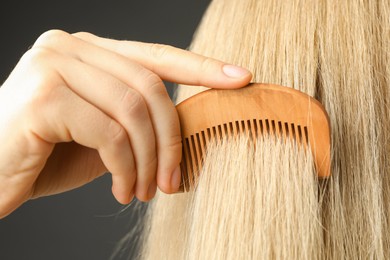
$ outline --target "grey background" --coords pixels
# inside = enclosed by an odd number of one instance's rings
[[[163,43],[183,48],[187,48],[203,13],[210,0],[155,0],[73,1],[15,1],[7,0],[2,2],[0,21],[1,38],[0,45],[0,83],[5,80],[19,59],[41,33],[47,30],[56,28],[70,32],[87,31],[104,37]],[[134,218],[143,213],[145,205],[138,202],[119,213],[124,208],[114,200],[110,191],[111,180],[108,174],[83,187],[58,195],[29,201],[9,216],[0,220],[0,260],[90,259],[109,259],[118,241],[136,225]],[[130,259],[130,252],[125,252],[122,256],[115,257],[115,259]],[[129,251],[133,250],[136,244],[135,239],[129,246]],[[171,89],[172,85],[168,83],[167,87]]]

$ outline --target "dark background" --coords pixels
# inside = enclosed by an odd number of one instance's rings
[[[153,0],[77,1],[73,0],[63,1],[15,1],[7,0],[2,2],[0,21],[1,38],[0,45],[0,83],[4,81],[25,51],[31,46],[39,35],[49,29],[60,29],[70,32],[87,31],[104,37],[163,43],[185,48],[190,44],[193,34],[210,0]],[[125,209],[115,201],[111,193],[111,180],[109,175],[106,175],[81,188],[58,195],[42,198],[28,202],[7,217],[0,220],[0,260],[5,260],[88,259],[109,259],[120,239],[136,225],[135,219],[144,212],[145,204],[137,202]],[[136,241],[128,246],[129,250],[121,256],[117,255],[114,259],[131,259],[130,252]],[[172,85],[168,83],[167,89],[172,89]]]

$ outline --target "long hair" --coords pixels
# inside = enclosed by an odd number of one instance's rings
[[[389,0],[365,1],[321,0],[317,1],[285,0],[214,0],[210,5],[196,33],[190,49],[195,52],[246,67],[254,73],[253,82],[273,83],[298,89],[318,99],[325,107],[330,117],[332,146],[332,176],[325,180],[317,179],[311,153],[303,150],[293,141],[281,142],[271,136],[265,136],[254,143],[244,137],[228,139],[209,145],[196,191],[173,195],[158,194],[148,211],[147,227],[144,232],[144,244],[141,257],[145,259],[368,259],[390,259],[390,253],[390,72],[390,4]],[[180,86],[178,94],[178,102],[202,90],[198,87]]]

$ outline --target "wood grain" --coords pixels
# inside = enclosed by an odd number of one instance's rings
[[[306,94],[291,88],[277,85],[253,83],[244,88],[232,90],[208,90],[195,95],[185,100],[176,106],[180,120],[183,143],[183,157],[181,165],[182,175],[182,190],[188,190],[195,184],[197,176],[202,166],[202,160],[210,140],[219,140],[225,137],[233,137],[241,134],[245,134],[254,139],[266,134],[273,135],[278,138],[293,138],[306,147],[310,145],[315,161],[315,166],[319,177],[324,178],[330,176],[330,128],[328,115],[320,102]]]

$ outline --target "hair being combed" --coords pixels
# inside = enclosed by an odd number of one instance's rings
[[[190,193],[171,195],[159,194],[149,211],[150,218],[145,233],[145,243],[141,257],[148,259],[390,259],[390,253],[390,57],[390,4],[389,0],[365,1],[344,1],[334,0],[304,1],[214,0],[210,5],[197,32],[191,47],[191,51],[246,67],[254,73],[253,81],[278,84],[295,88],[305,92],[322,102],[329,114],[332,133],[332,177],[326,180],[317,180],[310,153],[303,152],[292,142],[279,142],[271,137],[265,137],[255,145],[244,138],[226,140],[221,144],[209,147],[197,190]],[[178,97],[180,101],[203,89],[197,87],[181,86]]]
[[[293,142],[284,143],[274,138],[259,139],[254,143],[243,136],[233,142],[226,139],[219,143],[211,143],[196,191],[178,195],[174,198],[160,195],[154,209],[153,215],[158,212],[161,216],[151,218],[151,230],[146,259],[264,259],[275,258],[318,259],[320,255],[318,249],[323,247],[321,237],[323,232],[321,226],[319,200],[317,189],[318,185],[315,176],[310,174],[313,166],[312,157],[298,145]],[[303,175],[310,173],[308,177]],[[223,180],[229,177],[229,181]]]

